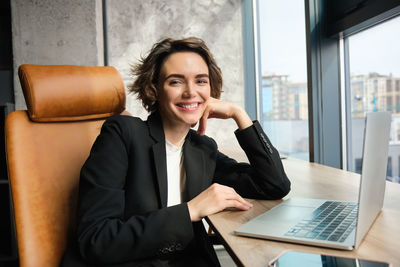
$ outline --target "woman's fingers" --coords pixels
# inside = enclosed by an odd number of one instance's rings
[[[231,187],[226,186],[217,184],[218,183],[215,183],[211,186],[214,190],[214,194],[215,192],[216,196],[220,196],[222,200],[234,200],[238,202],[251,207],[253,205],[252,204],[244,199]]]
[[[233,207],[243,209],[248,209],[252,207],[253,205],[249,202],[242,198],[239,194],[235,193],[234,195],[228,196],[226,197],[227,203],[225,204],[229,205],[226,207],[225,208]],[[230,205],[232,204],[231,200],[235,202],[232,202],[238,205],[232,206],[228,206]]]
[[[197,131],[200,135],[204,135],[206,130],[207,124],[207,119],[212,118],[226,119],[233,118],[236,122],[239,129],[244,129],[252,125],[252,121],[244,109],[234,104],[227,102],[223,101],[210,97],[205,103],[205,109],[201,118],[199,122],[199,127]]]
[[[219,107],[223,102],[217,99],[211,98],[209,98],[206,103],[206,107],[201,118],[200,117],[199,126],[197,132],[198,134],[203,135],[204,135],[206,130],[207,124],[207,120],[210,118],[226,118],[226,115],[222,113],[221,107]]]
[[[229,187],[217,184],[213,184],[208,188],[196,197],[188,202],[189,211],[192,221],[197,221],[204,217],[218,212],[223,210],[227,208],[236,208],[242,210],[247,210],[253,207],[251,203],[243,199],[240,195],[236,193],[234,189]]]
[[[253,206],[250,206],[251,204],[250,205],[236,200],[227,200],[227,206],[223,209],[232,208],[236,208],[242,210],[248,210]]]
[[[203,135],[204,135],[206,130],[207,124],[207,120],[209,116],[209,106],[207,106],[201,118],[200,117],[199,126],[197,132],[198,134]]]

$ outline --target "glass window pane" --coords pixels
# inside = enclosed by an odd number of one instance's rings
[[[307,83],[306,45],[305,32],[305,13],[303,0],[261,0],[257,2],[259,8],[260,56],[262,79],[260,93],[261,118],[263,127],[281,154],[302,159],[309,160],[308,114]]]
[[[387,174],[387,180],[399,182],[400,170],[400,69],[400,35],[396,34],[400,26],[400,16],[366,30],[351,36],[348,38],[349,48],[350,89],[351,123],[351,132],[349,137],[348,148],[350,152],[348,159],[348,169],[360,173],[361,167],[362,146],[365,122],[365,115],[367,112],[382,111],[391,111],[392,117]]]

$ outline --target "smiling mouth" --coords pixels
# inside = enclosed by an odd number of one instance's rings
[[[177,106],[183,109],[188,110],[195,110],[199,107],[199,103],[197,101],[196,103],[186,104],[180,103],[182,104],[177,104]]]

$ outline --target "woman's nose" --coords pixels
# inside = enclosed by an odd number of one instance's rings
[[[194,96],[195,94],[195,87],[193,83],[191,82],[190,82],[186,84],[185,89],[183,95],[185,97],[189,98]]]

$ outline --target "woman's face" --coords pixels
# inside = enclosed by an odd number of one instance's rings
[[[208,66],[199,54],[192,52],[178,52],[169,56],[165,61],[161,69],[159,95],[158,100],[161,113],[164,123],[167,123],[171,126],[190,126],[196,124],[203,114],[205,107],[205,103],[210,96],[210,86]]]

